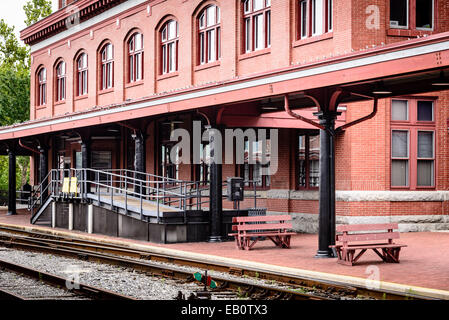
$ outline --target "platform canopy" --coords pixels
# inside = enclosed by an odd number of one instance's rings
[[[320,102],[329,100],[336,90],[342,91],[338,98],[339,104],[365,100],[375,96],[380,98],[445,90],[449,86],[437,85],[447,81],[449,76],[449,32],[344,54],[333,57],[326,57],[319,61],[310,61],[272,72],[200,86],[186,88],[135,100],[130,100],[116,105],[95,107],[86,111],[76,112],[51,118],[34,120],[12,126],[0,128],[0,141],[6,142],[14,139],[110,123],[191,110],[208,107],[214,108],[249,101],[272,99],[277,100],[282,112],[282,97],[288,93],[292,110],[317,106],[321,109],[327,108]],[[0,144],[0,152],[5,155],[5,144]],[[308,96],[313,96],[316,100],[311,100]]]

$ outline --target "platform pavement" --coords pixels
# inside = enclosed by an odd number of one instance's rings
[[[397,242],[408,246],[402,249],[399,264],[384,263],[372,252],[366,253],[361,259],[360,263],[352,267],[337,264],[336,259],[320,259],[314,258],[317,248],[317,234],[299,234],[292,237],[291,249],[278,249],[269,240],[260,242],[250,251],[238,250],[233,242],[210,243],[204,242],[198,243],[156,244],[147,242],[86,233],[31,225],[29,221],[30,215],[23,212],[15,216],[7,216],[5,212],[0,211],[0,225],[8,225],[20,227],[28,230],[33,229],[56,234],[64,234],[76,237],[112,243],[119,243],[130,247],[155,253],[167,253],[177,256],[204,260],[236,267],[240,266],[261,271],[273,271],[293,276],[316,278],[334,282],[341,282],[355,285],[370,286],[377,286],[383,289],[401,292],[427,295],[437,298],[449,300],[449,232],[435,232],[401,233],[401,238]],[[380,280],[374,283],[371,279]]]

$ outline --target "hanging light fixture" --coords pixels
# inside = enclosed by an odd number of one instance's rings
[[[381,81],[377,83],[374,90],[372,92],[373,94],[378,95],[387,95],[392,94],[392,91],[386,88],[383,81]]]
[[[438,79],[431,84],[434,86],[449,86],[449,80],[444,77],[444,72],[445,71],[441,70],[440,75]]]

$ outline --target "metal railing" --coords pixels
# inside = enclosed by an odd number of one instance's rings
[[[42,183],[32,192],[29,202],[29,209],[33,217],[49,196],[83,200],[94,200],[100,202],[106,200],[111,205],[123,203],[127,215],[132,203],[133,208],[143,219],[145,206],[149,204],[154,207],[159,222],[161,209],[177,209],[181,211],[192,210],[201,210],[202,205],[209,201],[203,196],[205,187],[201,187],[202,182],[185,181],[122,169],[104,171],[93,169],[51,169],[45,179],[46,183]],[[69,192],[63,190],[64,178],[77,177],[76,189]],[[136,201],[138,205],[136,211]]]
[[[128,216],[129,210],[140,215],[141,220],[144,216],[145,206],[156,212],[157,221],[160,221],[162,210],[170,211],[174,209],[182,211],[186,221],[186,210],[201,210],[204,205],[210,203],[209,193],[210,189],[210,183],[203,181],[187,181],[124,169],[99,170],[93,169],[51,169],[43,181],[31,194],[28,204],[33,218],[48,197],[68,199],[77,199],[83,201],[98,201],[98,203],[109,203],[112,207],[121,205]],[[63,191],[64,178],[77,178],[76,189],[69,192]],[[256,207],[257,192],[254,187],[254,202]],[[248,181],[255,185],[256,181]],[[227,187],[225,182],[222,187]]]

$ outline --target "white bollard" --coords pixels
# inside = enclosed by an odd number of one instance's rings
[[[93,233],[93,206],[94,205],[90,204],[88,206],[88,233],[91,234]]]
[[[52,220],[51,224],[52,228],[55,228],[56,226],[56,203],[54,200],[52,203],[51,210],[51,214]]]
[[[73,230],[73,204],[71,203],[69,203],[69,207],[68,228],[69,230]]]

